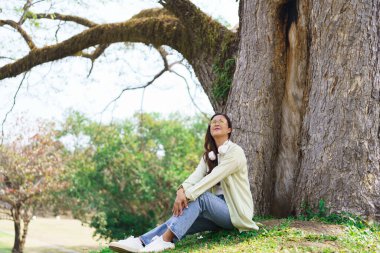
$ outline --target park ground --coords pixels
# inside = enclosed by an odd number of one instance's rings
[[[321,252],[325,253],[340,252],[369,252],[380,253],[380,230],[378,226],[367,226],[359,228],[353,224],[328,224],[318,221],[306,221],[289,219],[260,220],[260,225],[261,229],[257,231],[239,233],[237,232],[231,232],[209,233],[202,236],[197,235],[182,241],[176,245],[176,249],[170,253],[181,252],[213,253],[248,252],[281,252],[285,253],[296,252]],[[103,250],[104,253],[108,250]]]
[[[25,253],[84,253],[104,247],[106,244],[104,240],[98,241],[92,237],[93,233],[93,229],[81,224],[79,220],[70,219],[44,218],[37,218],[31,221],[26,241]],[[10,253],[13,245],[14,235],[13,222],[8,220],[0,220],[0,253]]]
[[[272,252],[276,253],[319,252],[326,253],[341,252],[380,253],[380,230],[378,226],[355,226],[358,224],[329,224],[319,221],[310,221],[296,220],[291,219],[270,219],[260,221],[261,230],[241,233],[237,232],[228,232],[206,233],[190,236],[176,244],[176,249],[164,252],[167,253],[177,253],[181,252],[202,253],[224,253],[257,252],[268,253]],[[93,253],[111,253],[111,251],[106,247]]]
[[[355,221],[344,224],[328,224],[317,220],[307,221],[292,219],[264,219],[259,221],[260,230],[240,233],[227,231],[215,233],[204,233],[190,236],[176,244],[176,249],[168,252],[172,253],[181,252],[208,253],[215,252],[219,253],[240,252],[322,252],[326,253],[337,252],[359,252],[380,253],[380,229],[378,225],[356,226]],[[82,225],[80,221],[70,219],[38,218],[31,223],[26,245],[25,253],[111,253],[105,241],[96,241],[92,236],[93,232],[91,228]],[[11,222],[0,220],[0,253],[10,253],[13,239],[13,226]]]

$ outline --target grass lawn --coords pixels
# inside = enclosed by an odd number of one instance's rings
[[[348,219],[348,222],[336,224],[326,223],[326,221],[314,220],[305,221],[290,218],[288,219],[260,219],[260,230],[240,233],[236,231],[231,232],[205,233],[189,236],[177,243],[175,249],[167,252],[175,253],[180,252],[208,253],[237,252],[287,252],[322,252],[326,253],[337,252],[357,252],[380,253],[380,225],[369,225]],[[88,252],[97,253],[113,253],[104,241],[100,243],[91,238],[92,232],[90,228],[82,226],[79,221],[70,220],[38,219],[31,223],[30,233],[28,235],[25,253],[84,253]],[[0,253],[10,253],[13,242],[12,222],[0,221]]]
[[[80,221],[71,219],[40,218],[31,221],[26,241],[25,253],[84,253],[104,247],[106,245],[104,241],[96,241],[92,236],[94,230],[87,226],[83,226]],[[13,245],[14,239],[13,222],[8,220],[0,220],[0,253],[10,253]]]
[[[0,252],[3,253],[11,253],[11,248],[13,244],[13,239],[14,237],[12,235],[4,233],[5,232],[0,232]]]
[[[317,221],[305,221],[288,219],[274,220],[261,220],[262,225],[260,231],[242,232],[244,233],[232,232],[204,233],[187,237],[176,244],[176,248],[167,252],[175,253],[180,252],[208,253],[252,252],[282,252],[286,253],[295,252],[322,252],[326,253],[339,252],[357,252],[380,253],[380,230],[379,226],[370,226],[359,228],[355,226],[346,224],[341,225],[329,224]],[[105,247],[103,250],[93,251],[99,253],[111,253],[112,251]]]

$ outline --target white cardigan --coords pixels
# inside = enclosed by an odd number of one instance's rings
[[[228,144],[228,148],[225,154],[218,154],[218,166],[215,167],[210,174],[206,175],[207,169],[208,167],[203,157],[196,169],[182,184],[187,198],[193,201],[199,196],[220,182],[223,190],[225,199],[230,213],[232,223],[240,232],[254,229],[258,231],[258,227],[252,219],[254,211],[253,208],[253,202],[248,178],[247,161],[243,149],[233,142],[229,141]]]

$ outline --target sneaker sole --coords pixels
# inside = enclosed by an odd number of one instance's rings
[[[123,246],[125,247],[111,246],[110,244],[109,248],[114,251],[120,253],[125,253],[132,252],[137,253],[135,252],[140,252],[140,250],[133,249]]]

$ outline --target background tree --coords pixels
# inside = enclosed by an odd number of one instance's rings
[[[69,204],[66,208],[73,211],[74,216],[89,224],[96,229],[96,233],[105,238],[123,238],[130,234],[140,234],[154,227],[169,216],[178,186],[197,165],[201,156],[206,124],[203,118],[188,118],[173,115],[165,120],[157,114],[136,114],[133,119],[106,125],[94,122],[77,113],[72,113],[65,122],[62,133],[62,139],[71,140],[72,149],[68,165],[70,171],[66,180],[70,184],[63,196]]]
[[[81,51],[92,46],[97,46],[90,59],[95,59],[108,44],[118,42],[139,42],[158,47],[164,44],[182,53],[192,66],[215,111],[229,112],[235,125],[234,140],[243,146],[249,161],[250,178],[256,213],[284,216],[294,212],[299,213],[303,202],[315,207],[322,198],[332,212],[347,211],[379,220],[380,208],[380,96],[379,25],[380,1],[361,1],[261,0],[257,1],[241,0],[239,11],[240,22],[238,31],[234,32],[213,20],[188,0],[159,0],[162,8],[145,10],[125,22],[110,24],[95,24],[86,19],[55,13],[34,13],[30,8],[26,8],[19,22],[1,20],[0,25],[13,27],[19,32],[30,47],[29,54],[0,67],[0,79],[9,78],[30,70],[37,65],[75,55],[86,55]],[[23,21],[28,18],[39,19],[54,19],[72,21],[90,28],[56,44],[38,49],[22,27]]]
[[[50,203],[53,191],[54,192],[65,187],[65,182],[59,181],[64,171],[63,160],[63,146],[56,138],[55,133],[49,125],[39,125],[38,133],[29,138],[20,135],[11,143],[0,146],[0,197],[1,211],[14,222],[15,238],[12,253],[22,253],[25,245],[28,230],[28,226],[33,216],[39,211],[44,210],[44,206]]]

